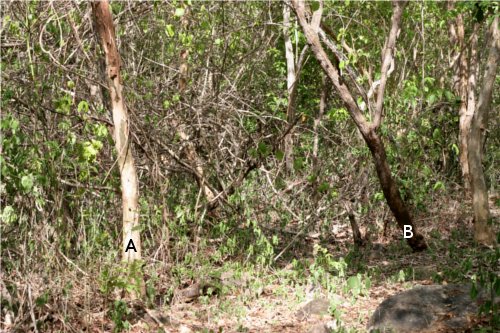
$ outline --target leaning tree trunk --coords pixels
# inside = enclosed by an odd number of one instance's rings
[[[496,74],[499,58],[500,46],[499,19],[497,16],[493,21],[490,28],[490,39],[489,55],[487,61],[480,94],[476,109],[473,116],[468,141],[468,160],[473,201],[474,217],[474,236],[476,241],[486,245],[494,245],[496,241],[493,230],[489,224],[490,214],[488,202],[488,194],[482,166],[483,148],[482,144],[487,125],[488,110],[491,108],[493,88],[495,84]]]
[[[421,251],[426,249],[427,245],[422,235],[418,233],[407,208],[401,197],[396,183],[391,174],[386,155],[384,146],[380,137],[377,132],[381,122],[383,107],[383,97],[389,69],[392,61],[396,38],[399,30],[402,15],[406,2],[394,1],[394,10],[391,22],[391,29],[382,53],[381,79],[379,81],[377,98],[374,108],[374,121],[369,123],[355,101],[349,88],[341,78],[338,67],[334,65],[323,48],[318,35],[321,30],[321,19],[323,7],[323,1],[319,1],[319,8],[312,13],[310,21],[306,18],[304,1],[292,0],[292,5],[297,15],[300,24],[315,56],[337,91],[362,135],[371,152],[376,168],[378,177],[386,200],[399,226],[403,232],[405,225],[411,227],[414,236],[407,239],[409,245],[415,251]],[[366,101],[369,106],[370,102]]]
[[[375,165],[378,178],[385,198],[393,214],[400,229],[403,230],[405,225],[411,225],[414,233],[413,237],[407,239],[408,243],[412,249],[417,251],[426,249],[426,247],[424,239],[422,235],[415,232],[415,227],[413,224],[411,216],[407,207],[402,199],[396,183],[391,174],[391,171],[388,163],[384,145],[379,135],[374,130],[367,133],[361,133],[371,152]]]
[[[138,196],[138,179],[134,160],[131,147],[129,127],[130,122],[122,92],[122,88],[120,72],[121,61],[115,39],[115,30],[108,2],[107,0],[92,2],[92,9],[97,34],[100,39],[102,48],[104,53],[106,68],[105,74],[110,95],[114,132],[115,147],[117,152],[117,165],[120,172],[122,196],[122,222],[123,226],[122,253],[123,260],[130,263],[141,258],[141,245],[139,227]]]

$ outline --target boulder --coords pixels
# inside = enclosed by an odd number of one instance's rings
[[[487,299],[487,292],[480,292],[474,300],[471,297],[471,285],[426,285],[417,287],[392,296],[386,299],[377,307],[370,320],[368,326],[368,332],[395,332],[399,333],[414,332],[465,332],[471,325],[471,319],[477,315],[480,304]]]

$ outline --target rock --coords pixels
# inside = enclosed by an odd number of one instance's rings
[[[368,332],[395,332],[399,333],[420,332],[463,332],[469,328],[471,323],[471,317],[477,315],[480,303],[487,299],[487,294],[481,291],[474,301],[470,296],[471,285],[428,285],[419,286],[392,296],[384,300],[377,308],[369,321]]]
[[[322,297],[320,298],[314,299],[307,303],[303,306],[297,311],[296,316],[299,320],[304,320],[312,316],[322,316],[328,313],[330,302],[327,298]]]
[[[319,323],[312,326],[307,332],[310,333],[328,333],[335,332],[338,328],[336,319],[331,321],[323,323]]]
[[[311,333],[329,333],[332,331],[328,329],[328,327],[323,323],[319,323],[314,325],[306,332]]]

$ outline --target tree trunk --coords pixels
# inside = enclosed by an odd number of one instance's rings
[[[121,60],[116,44],[115,37],[115,30],[108,2],[107,0],[92,2],[92,10],[94,17],[96,32],[100,39],[105,58],[106,69],[105,73],[110,94],[114,132],[115,147],[117,152],[117,165],[120,171],[122,196],[122,211],[123,215],[122,220],[123,227],[122,252],[123,261],[132,262],[141,258],[141,245],[139,227],[138,196],[138,179],[131,144],[129,133],[129,124],[130,122],[122,92],[122,88],[120,72]]]
[[[313,123],[313,131],[314,135],[313,144],[313,150],[312,154],[313,158],[313,173],[316,174],[318,165],[319,140],[319,127],[325,112],[327,96],[328,94],[328,89],[327,78],[323,73],[322,78],[322,88],[321,92],[319,108]]]
[[[369,133],[361,133],[371,152],[375,165],[378,178],[387,203],[393,214],[401,230],[403,230],[405,225],[408,225],[412,227],[413,237],[407,239],[409,246],[415,251],[421,251],[428,248],[422,235],[418,233],[407,208],[401,197],[399,190],[396,183],[391,174],[390,168],[388,163],[384,145],[378,134],[372,129]]]
[[[488,202],[488,194],[482,166],[483,148],[482,144],[487,125],[487,120],[489,109],[491,108],[493,88],[495,84],[496,73],[499,59],[500,45],[499,20],[497,16],[493,21],[490,28],[490,35],[489,39],[491,43],[489,50],[489,54],[483,79],[481,92],[479,98],[476,109],[473,116],[468,141],[468,165],[469,165],[474,214],[474,236],[476,241],[486,245],[492,245],[497,244],[493,230],[489,224],[490,214]]]
[[[287,121],[288,125],[292,124],[295,119],[295,112],[297,89],[296,89],[298,77],[298,65],[296,69],[293,45],[289,35],[290,31],[289,30],[291,26],[290,21],[290,9],[288,5],[284,3],[283,16],[283,29],[285,49],[285,53],[287,68],[287,91],[288,95],[287,112]],[[286,168],[289,173],[293,171],[293,163],[294,159],[293,154],[294,145],[293,138],[293,128],[286,136],[284,140],[284,148],[285,164]]]
[[[469,142],[468,138],[470,131],[472,119],[476,107],[475,102],[476,80],[478,62],[477,51],[478,38],[477,33],[479,28],[479,24],[475,23],[471,38],[469,52],[470,50],[468,67],[461,75],[461,81],[468,76],[465,84],[465,88],[461,88],[461,102],[459,114],[459,159],[465,188],[468,195],[469,191],[471,178],[468,157],[468,142]],[[461,84],[463,87],[464,83]]]
[[[351,229],[353,233],[353,241],[355,246],[359,247],[363,247],[366,243],[365,239],[363,238],[355,217],[354,212],[349,202],[344,202],[344,207],[348,215],[348,217],[351,227]]]
[[[460,103],[458,112],[459,116],[459,135],[458,139],[459,147],[459,161],[466,195],[469,195],[470,184],[469,169],[467,154],[468,150],[467,145],[467,138],[470,128],[471,116],[468,112],[468,72],[467,53],[468,49],[464,42],[465,38],[463,16],[462,14],[458,14],[456,18],[449,23],[450,37],[452,45],[457,45],[457,49],[453,57],[457,59],[451,64],[454,69],[453,82],[453,88],[455,93],[460,99]],[[455,4],[453,0],[448,3],[448,9],[453,11]]]
[[[355,101],[348,87],[341,78],[338,68],[333,65],[322,46],[318,35],[323,7],[322,0],[318,9],[312,15],[309,23],[306,17],[305,12],[305,2],[297,0],[292,0],[292,4],[308,42],[316,58],[331,81],[345,105],[356,125],[360,131],[372,154],[381,186],[387,202],[399,226],[403,231],[406,224],[412,228],[413,237],[407,239],[409,245],[415,251],[421,251],[426,249],[427,245],[422,235],[418,233],[413,223],[409,212],[400,195],[396,184],[391,174],[383,144],[376,131],[381,122],[383,107],[383,95],[390,65],[393,59],[396,38],[399,30],[402,15],[406,2],[393,1],[394,12],[391,21],[392,26],[382,54],[381,80],[378,90],[374,119],[373,123],[368,122]]]

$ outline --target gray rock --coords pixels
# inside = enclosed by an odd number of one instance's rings
[[[477,314],[480,303],[487,299],[486,292],[481,292],[476,299],[472,300],[470,296],[471,285],[428,285],[419,286],[392,296],[383,301],[377,308],[370,319],[368,326],[368,332],[395,332],[399,333],[414,332],[463,332],[469,327],[471,317]]]
[[[331,331],[326,325],[325,323],[318,323],[309,328],[310,329],[306,332],[309,333],[330,333]]]
[[[312,300],[299,309],[296,314],[297,319],[304,320],[312,316],[323,316],[328,314],[330,302],[327,298],[323,297]]]
[[[331,320],[331,321],[320,323],[314,325],[309,328],[308,333],[329,333],[336,332],[338,328],[337,321],[335,320]]]

